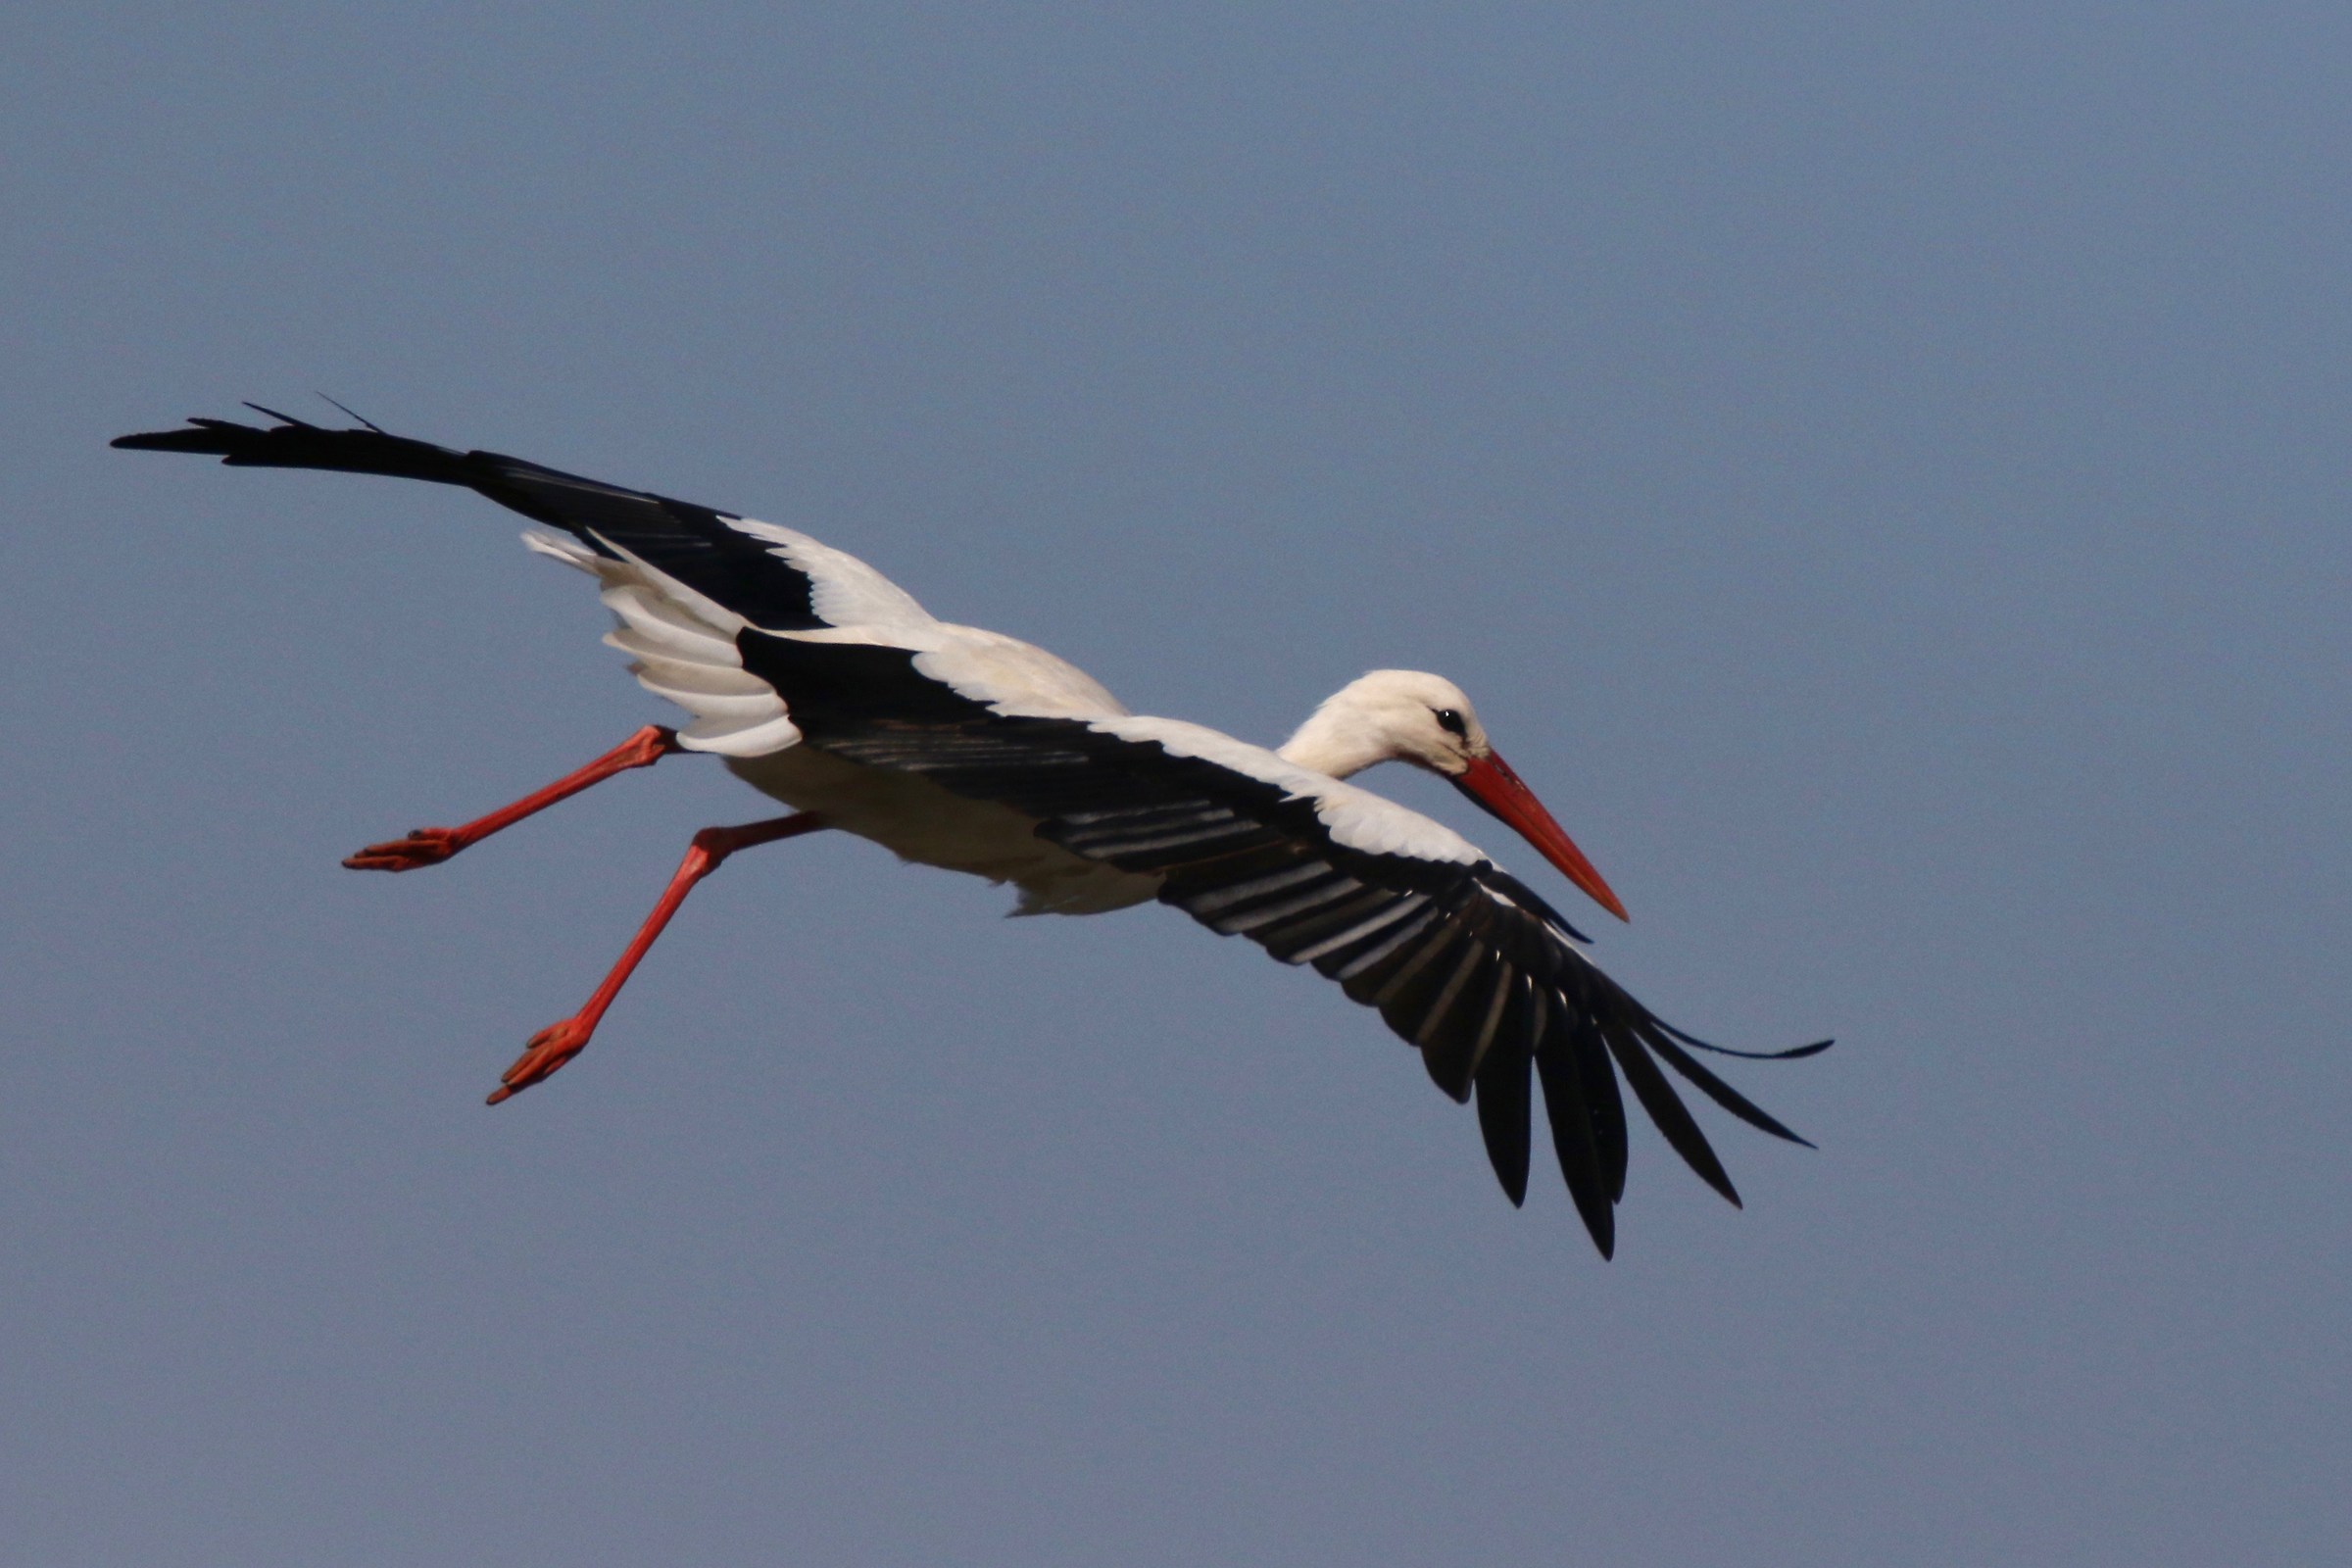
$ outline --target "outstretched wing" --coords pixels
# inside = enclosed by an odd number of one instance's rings
[[[220,455],[228,466],[321,469],[407,478],[465,487],[579,540],[596,558],[647,567],[752,626],[772,631],[811,631],[855,625],[928,624],[932,619],[913,599],[863,563],[799,532],[688,502],[594,480],[497,453],[449,449],[368,427],[329,430],[253,405],[279,423],[266,428],[196,416],[180,429],[124,435],[111,443],[116,448]]]
[[[1737,1191],[1659,1063],[1741,1119],[1780,1138],[1805,1142],[1695,1061],[1687,1047],[1708,1048],[1665,1024],[1587,959],[1558,913],[1445,827],[1400,807],[1214,732],[1167,720],[1120,715],[1069,719],[1006,713],[958,689],[953,665],[937,655],[751,633],[738,639],[745,666],[783,693],[809,744],[868,765],[919,773],[956,794],[1004,805],[1037,819],[1040,835],[1085,858],[1163,879],[1159,898],[1220,933],[1247,937],[1286,963],[1312,965],[1418,1049],[1433,1081],[1459,1102],[1474,1097],[1490,1160],[1513,1203],[1525,1200],[1535,1079],[1540,1076],[1552,1143],[1575,1205],[1604,1256],[1613,1251],[1613,1205],[1623,1195],[1628,1148],[1619,1075],[1667,1140],[1699,1176],[1736,1204]]]
[[[774,690],[742,670],[734,640],[747,626],[781,632],[848,631],[887,642],[921,637],[939,625],[920,605],[867,564],[799,532],[684,501],[598,481],[493,452],[463,452],[388,433],[378,428],[327,429],[254,406],[279,423],[265,428],[199,416],[180,429],[126,435],[111,443],[118,448],[218,455],[229,466],[318,469],[407,478],[466,487],[571,537],[525,534],[530,547],[595,575],[620,626],[606,640],[630,655],[640,683],[695,715],[679,736],[688,748],[739,757],[759,756],[791,746],[801,735]]]

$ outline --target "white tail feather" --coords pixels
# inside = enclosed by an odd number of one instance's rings
[[[742,758],[764,756],[787,749],[801,741],[801,732],[782,711],[782,703],[776,703],[777,716],[762,722],[748,725],[736,718],[701,717],[679,731],[679,744],[689,750]]]
[[[783,750],[801,740],[782,700],[767,683],[744,670],[733,637],[748,623],[699,595],[683,600],[671,583],[635,563],[609,559],[570,539],[526,532],[526,547],[597,577],[603,586],[601,597],[618,624],[603,641],[632,657],[631,670],[647,690],[678,705],[694,717],[678,734],[686,749],[736,757],[756,757]]]

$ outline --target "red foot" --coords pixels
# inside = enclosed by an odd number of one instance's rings
[[[575,1015],[553,1024],[531,1037],[524,1052],[502,1077],[502,1087],[490,1094],[485,1103],[495,1105],[554,1074],[584,1049],[595,1026]]]
[[[473,840],[458,829],[430,827],[415,830],[403,839],[372,844],[340,862],[347,868],[399,872],[440,863],[468,846]]]

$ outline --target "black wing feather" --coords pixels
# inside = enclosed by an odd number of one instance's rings
[[[1545,1109],[1556,1157],[1576,1209],[1603,1257],[1614,1255],[1614,1205],[1621,1194],[1621,1174],[1618,1189],[1613,1191],[1600,1139],[1605,1123],[1588,1092],[1588,1081],[1575,1038],[1591,1028],[1590,1020],[1566,1021],[1555,1014],[1544,1022],[1532,1050],[1543,1084]]]
[[[1475,1074],[1476,1106],[1482,1137],[1496,1178],[1514,1206],[1523,1205],[1527,1192],[1531,1140],[1531,1073],[1534,1058],[1522,1042],[1489,1052]],[[1525,1030],[1524,1010],[1531,1004],[1532,985],[1523,975],[1517,979],[1503,1027],[1516,1033]]]
[[[111,444],[122,449],[219,455],[227,466],[316,469],[398,477],[466,487],[544,524],[565,530],[607,559],[637,558],[761,627],[781,631],[820,629],[830,624],[813,612],[811,579],[775,554],[775,544],[734,526],[743,518],[705,506],[609,484],[489,451],[461,452],[374,429],[326,429],[257,406],[256,411],[281,422],[268,428],[198,416],[182,429],[124,435]]]
[[[1817,1147],[1767,1113],[1683,1051],[1661,1027],[1642,1031],[1643,1042],[1664,1061],[1727,1111],[1769,1134],[1808,1148]]]
[[[1668,1081],[1622,1019],[1606,1019],[1599,1024],[1602,1039],[1636,1096],[1668,1143],[1705,1182],[1738,1207],[1741,1203],[1737,1192],[1704,1135]]]

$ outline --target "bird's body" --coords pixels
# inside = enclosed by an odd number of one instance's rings
[[[1606,1254],[1627,1159],[1619,1074],[1679,1152],[1728,1199],[1737,1195],[1659,1063],[1751,1125],[1802,1143],[1691,1058],[1689,1048],[1717,1051],[1666,1025],[1590,963],[1567,920],[1451,829],[1345,781],[1379,760],[1406,760],[1446,776],[1616,914],[1616,897],[1491,746],[1466,697],[1441,676],[1377,670],[1331,697],[1278,752],[1183,721],[1130,713],[1102,685],[1053,654],[1001,634],[941,621],[869,565],[804,533],[480,452],[461,453],[368,429],[327,430],[276,416],[269,429],[200,418],[185,429],[122,438],[120,447],[220,454],[232,466],[329,468],[466,485],[562,532],[526,534],[530,548],[594,576],[639,681],[691,715],[677,732],[649,730],[570,778],[463,829],[431,829],[365,851],[347,864],[395,870],[427,864],[599,779],[676,751],[705,752],[796,815],[748,828],[705,830],[645,930],[587,1008],[537,1037],[493,1102],[545,1077],[575,1055],[631,968],[692,885],[734,850],[823,827],[874,840],[906,859],[1014,885],[1020,913],[1096,914],[1156,900],[1333,978],[1421,1051],[1432,1079],[1458,1101],[1476,1097],[1489,1155],[1514,1203],[1525,1197],[1533,1073],[1541,1073],[1553,1143],[1579,1212]]]
[[[1038,817],[942,789],[920,772],[860,763],[806,741],[779,685],[746,669],[740,640],[753,626],[744,616],[631,561],[603,556],[567,538],[529,533],[527,546],[596,577],[618,625],[605,640],[629,655],[640,683],[694,715],[679,735],[682,748],[718,754],[736,776],[784,805],[822,815],[829,826],[877,842],[907,860],[1013,884],[1022,892],[1017,913],[1097,913],[1151,901],[1164,880],[1074,854],[1038,835]],[[1196,723],[1132,713],[1093,677],[1044,649],[993,631],[940,621],[865,564],[793,530],[737,519],[811,581],[811,607],[827,625],[783,636],[807,648],[854,646],[906,653],[913,675],[1003,717],[1075,721],[1097,734],[1205,760],[1311,802],[1337,841],[1353,848],[1473,865],[1486,858],[1445,825],[1345,782],[1341,777],[1380,759],[1359,740],[1372,726],[1332,724],[1330,709],[1281,752],[1255,747]],[[1439,707],[1469,712],[1468,701],[1452,684],[1413,672],[1386,671],[1367,678],[1373,689],[1436,683],[1430,694]],[[903,694],[876,692],[864,706],[885,724],[904,712]]]
[[[567,538],[529,533],[529,547],[596,577],[618,624],[606,640],[629,655],[640,682],[693,715],[679,736],[682,748],[717,754],[736,777],[787,807],[820,815],[829,826],[880,844],[904,859],[1011,884],[1021,891],[1020,912],[1100,913],[1152,901],[1159,880],[1081,858],[1036,835],[1036,820],[996,803],[954,794],[917,772],[871,766],[806,744],[776,687],[745,671],[737,643],[749,621],[705,596],[684,594],[635,564],[600,556]],[[824,585],[810,597],[842,620],[800,638],[920,652],[916,662],[949,668],[964,688],[986,693],[1029,716],[1106,719],[1130,716],[1105,688],[1054,655],[1000,634],[939,621],[862,563],[792,531],[763,525],[763,531]]]

